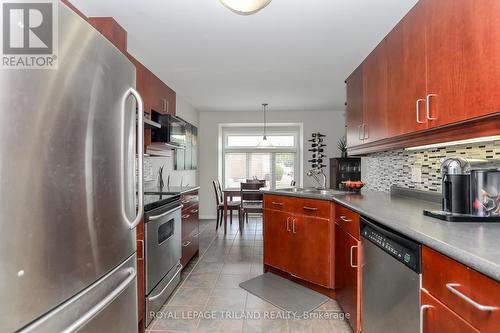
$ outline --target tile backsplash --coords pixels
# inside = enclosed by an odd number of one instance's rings
[[[185,186],[196,186],[198,181],[197,178],[197,170],[175,170],[173,157],[145,157],[143,166],[144,168],[144,176],[145,186],[155,186],[158,182],[158,176],[160,167],[163,167],[163,179],[166,186],[168,177],[170,177],[170,186],[178,186],[182,184]]]
[[[379,191],[389,192],[392,185],[396,185],[402,187],[437,192],[441,192],[441,177],[440,170],[441,158],[458,156],[468,158],[495,159],[500,159],[500,141],[482,143],[429,149],[418,151],[396,150],[371,154],[362,158],[362,179],[366,184],[366,188]],[[420,181],[413,180],[420,178]]]

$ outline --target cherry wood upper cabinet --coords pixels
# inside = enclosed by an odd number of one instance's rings
[[[388,95],[387,92],[387,75],[388,66],[387,46],[384,39],[372,52],[365,60],[363,64],[363,95],[364,99],[363,116],[363,122],[362,133],[363,143],[367,143],[385,138],[388,133],[388,118],[389,116],[387,106]]]
[[[425,111],[426,81],[425,36],[422,23],[425,22],[425,8],[420,1],[396,26],[386,38],[388,75],[387,84],[387,109],[389,114],[388,129],[388,136],[396,136],[428,128]]]
[[[149,78],[149,83],[151,91],[151,95],[150,104],[151,110],[159,113],[175,115],[176,111],[176,93],[164,83],[155,75],[151,72]]]
[[[500,111],[500,26],[498,17],[500,13],[500,1],[496,0],[421,0],[426,12],[425,24],[426,28],[427,88],[428,99],[430,103],[429,114],[430,125],[434,127],[477,117]]]
[[[348,146],[356,146],[363,143],[363,139],[361,135],[361,131],[363,123],[363,66],[361,65],[352,73],[346,81],[347,87],[347,110],[346,114],[347,140]]]
[[[500,12],[500,0],[420,0],[362,63],[363,88],[353,83],[354,72],[347,81],[347,134],[349,151],[351,155],[479,137],[497,135],[500,115],[500,27],[497,17]],[[359,98],[363,99],[363,115],[360,122],[359,110],[352,105],[360,106]],[[355,127],[357,123],[362,123],[359,137]],[[356,104],[350,102],[356,96]]]
[[[116,21],[111,17],[89,17],[88,20],[90,24],[91,24],[112,43],[122,52],[125,54],[127,53],[127,31]]]

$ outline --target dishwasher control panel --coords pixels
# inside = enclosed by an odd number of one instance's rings
[[[411,269],[418,272],[420,271],[420,246],[418,243],[395,234],[387,230],[380,229],[380,227],[363,223],[361,227],[361,233],[362,237],[368,240]]]

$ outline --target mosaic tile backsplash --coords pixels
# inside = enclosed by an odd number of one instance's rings
[[[445,157],[450,157],[459,156],[467,158],[500,159],[500,141],[491,142],[429,149],[420,151],[413,151],[399,150],[375,153],[362,158],[362,179],[366,184],[366,188],[379,191],[389,192],[392,185],[396,185],[402,187],[437,192],[441,192],[441,176],[440,169],[441,159]],[[412,175],[421,178],[419,182],[413,180]]]

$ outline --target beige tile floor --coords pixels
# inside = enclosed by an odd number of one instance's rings
[[[317,332],[350,333],[351,329],[346,321],[338,319],[302,319],[286,318],[281,310],[240,288],[239,283],[262,273],[262,252],[263,242],[261,218],[252,218],[241,233],[238,232],[238,223],[233,223],[225,237],[221,229],[215,233],[215,221],[200,221],[200,258],[193,260],[182,272],[182,282],[147,330],[148,333],[159,332],[167,333],[182,332],[236,333],[241,332]],[[334,300],[326,303],[314,312],[313,315],[340,313],[340,308]]]

